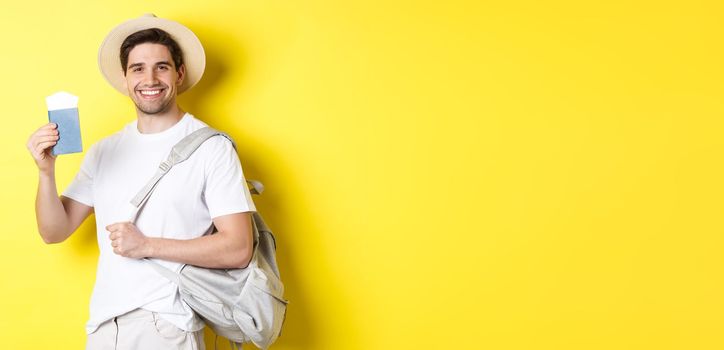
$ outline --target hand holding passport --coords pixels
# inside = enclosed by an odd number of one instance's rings
[[[77,97],[64,92],[59,92],[46,98],[50,122],[42,126],[31,135],[27,143],[27,147],[34,159],[41,173],[50,173],[54,172],[55,157],[59,154],[74,153],[82,151],[77,105],[78,101]]]
[[[82,152],[82,147],[79,122],[78,107],[78,97],[65,92],[58,92],[46,98],[48,110],[49,121],[57,125],[57,129],[59,136],[57,142],[52,149],[51,154],[55,156],[61,154],[65,154]]]

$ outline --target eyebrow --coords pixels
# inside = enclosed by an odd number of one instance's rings
[[[142,63],[132,63],[134,64],[130,64],[128,67],[129,70],[135,67],[142,67],[146,64]],[[171,66],[171,63],[168,61],[160,61],[153,64],[156,66],[162,65],[166,65]]]

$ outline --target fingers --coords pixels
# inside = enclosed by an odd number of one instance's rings
[[[59,135],[56,124],[52,123],[48,123],[37,130],[31,135],[26,146],[36,159],[42,159],[42,153],[49,148],[57,144],[57,140],[59,139]]]
[[[115,254],[123,256],[124,250],[123,250],[121,245],[120,242],[112,242],[112,244],[111,245],[113,249],[112,249]]]
[[[55,134],[53,135],[46,135],[40,136],[40,135],[34,140],[39,143],[56,141],[59,139],[59,135]]]
[[[36,130],[36,133],[47,131],[53,131],[53,130],[57,131],[57,124],[53,123],[47,123]]]
[[[39,141],[48,139],[54,137],[58,138],[59,132],[56,130],[42,130],[32,135],[29,141],[30,142],[39,142]]]
[[[57,124],[52,123],[48,123],[38,129],[30,136],[29,143],[36,138],[45,136],[58,135]]]
[[[39,139],[35,141],[34,151],[38,154],[42,153],[44,151],[48,148],[56,144],[59,137],[57,136],[48,136],[40,138]]]
[[[125,231],[129,231],[132,224],[129,222],[118,222],[120,223],[116,223],[108,225],[107,225],[105,229],[109,232],[109,240],[113,240],[121,236],[121,234]]]
[[[112,250],[115,254],[123,256],[122,243],[121,232],[117,231],[112,231],[109,235],[109,239],[111,240],[110,244],[112,248]],[[112,226],[114,225],[110,225],[108,226]]]
[[[46,124],[37,129],[37,131],[43,130],[46,129],[57,129],[57,124],[55,123],[50,122]]]
[[[38,143],[33,150],[33,154],[37,156],[38,157],[40,157],[43,152],[47,149],[57,144],[57,141],[52,140],[54,141],[47,141]]]
[[[120,222],[112,224],[111,224],[107,226],[106,227],[105,229],[110,232],[117,231],[119,230],[130,223],[131,222]]]
[[[40,128],[38,129],[44,129],[57,130],[58,126],[56,123],[49,122]]]

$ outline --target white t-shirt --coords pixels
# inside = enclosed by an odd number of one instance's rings
[[[179,298],[176,285],[157,273],[147,262],[119,256],[113,252],[105,226],[130,220],[133,210],[130,201],[157,171],[159,165],[168,155],[171,148],[186,135],[207,125],[187,113],[177,124],[160,133],[142,134],[138,131],[136,121],[130,123],[122,130],[100,141],[89,149],[78,173],[63,195],[94,208],[97,227],[97,238],[100,251],[95,285],[90,304],[90,318],[86,326],[87,334],[93,333],[103,322],[138,308],[157,312],[166,320],[187,331],[196,331],[203,328],[203,324]],[[160,181],[136,221],[137,228],[146,236],[179,239],[190,239],[202,236],[212,226],[212,218],[229,214],[256,210],[245,181],[240,163],[232,144],[225,137],[216,136],[204,142],[189,159],[175,166]],[[179,271],[183,264],[167,261],[155,260],[174,271]]]

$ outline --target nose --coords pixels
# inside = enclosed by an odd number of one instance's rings
[[[155,70],[151,69],[149,69],[144,71],[144,81],[145,85],[152,86],[157,84],[158,82],[157,76]]]

